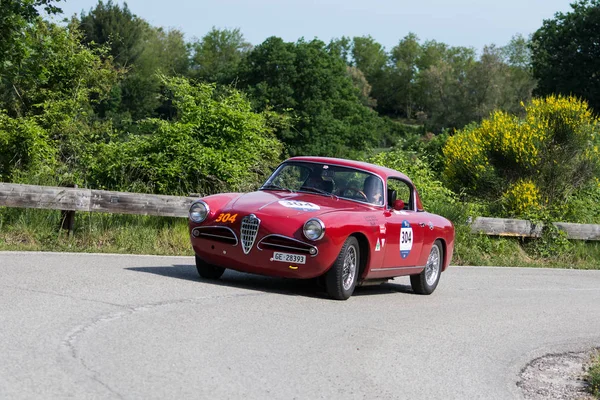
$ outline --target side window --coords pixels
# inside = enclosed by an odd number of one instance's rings
[[[414,210],[413,202],[412,189],[407,183],[402,180],[395,178],[389,178],[387,183],[388,187],[388,191],[392,190],[396,192],[396,199],[403,201],[405,205],[404,209],[409,210]]]

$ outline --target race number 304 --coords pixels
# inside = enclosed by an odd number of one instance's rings
[[[413,245],[413,230],[410,224],[406,219],[402,223],[400,234],[400,254],[403,259],[409,255]]]

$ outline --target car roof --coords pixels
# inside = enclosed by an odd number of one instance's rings
[[[397,177],[412,183],[412,181],[404,174],[398,171],[385,167],[364,162],[344,159],[325,157],[307,156],[291,157],[287,161],[302,161],[336,165],[361,169],[378,175],[386,180],[390,177]]]

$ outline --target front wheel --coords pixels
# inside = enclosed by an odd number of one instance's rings
[[[199,274],[202,278],[215,280],[220,278],[224,274],[225,268],[220,267],[210,264],[206,263],[206,262],[196,255],[195,258],[197,270]]]
[[[415,293],[425,295],[431,294],[437,288],[442,270],[443,256],[443,248],[440,240],[436,240],[433,244],[424,270],[419,274],[410,276],[411,285]]]
[[[353,294],[358,278],[360,257],[358,240],[354,237],[349,237],[345,242],[335,262],[325,276],[325,283],[326,289],[330,297],[339,300],[346,300]]]

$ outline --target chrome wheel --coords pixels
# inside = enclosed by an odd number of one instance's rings
[[[339,300],[346,300],[353,294],[360,272],[360,250],[359,243],[356,237],[350,236],[345,241],[335,261],[331,267],[327,272],[325,276],[325,282],[327,291],[330,297]]]
[[[440,273],[441,265],[440,249],[437,244],[433,244],[425,269],[425,279],[428,286],[433,286],[436,282]]]
[[[353,246],[349,246],[346,253],[343,266],[342,283],[344,290],[349,290],[352,286],[355,278],[357,266],[357,257],[356,248]]]

